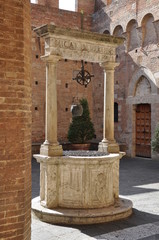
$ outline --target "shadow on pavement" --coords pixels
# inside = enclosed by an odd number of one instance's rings
[[[120,162],[120,194],[123,195],[131,195],[149,192],[154,192],[159,190],[158,186],[155,187],[155,183],[159,183],[159,161],[155,161],[150,159],[136,158],[130,158],[124,157]]]
[[[132,227],[144,225],[145,224],[154,223],[158,221],[159,221],[159,215],[155,215],[143,212],[141,212],[135,209],[133,209],[133,213],[129,218],[112,222],[99,224],[90,225],[82,226],[71,226],[73,227],[80,230],[83,233],[88,235],[92,237],[116,231],[121,230]]]

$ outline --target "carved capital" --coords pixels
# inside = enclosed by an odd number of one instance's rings
[[[61,56],[55,55],[44,55],[46,56],[41,56],[41,58],[44,62],[49,63],[56,64],[61,58]]]
[[[119,66],[119,63],[113,62],[104,62],[100,63],[100,65],[106,72],[109,71],[114,71],[115,67]]]

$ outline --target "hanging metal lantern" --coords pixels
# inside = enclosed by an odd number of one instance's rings
[[[84,64],[82,59],[81,64],[82,62],[81,70],[77,75],[75,78],[72,79],[77,81],[77,83],[78,83],[85,86],[86,88],[87,86],[90,82],[92,77],[93,77],[95,76],[91,74],[86,70],[84,68]]]

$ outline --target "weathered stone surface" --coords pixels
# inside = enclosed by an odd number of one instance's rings
[[[117,194],[119,191],[119,181],[116,177],[118,176],[119,167],[114,167],[119,165],[119,160],[122,155],[118,154],[111,154],[104,156],[72,156],[52,157],[40,155],[33,155],[41,165],[41,170],[40,168],[41,175],[40,184],[41,188],[40,192],[42,204],[49,208],[61,207],[74,208],[86,208],[84,209],[106,207],[114,203],[114,196],[118,197]]]
[[[117,38],[100,34],[90,32],[68,29],[60,28],[54,25],[47,25],[34,29],[34,30],[38,35],[45,38],[45,55],[52,55],[59,56],[62,58],[72,60],[76,60],[80,61],[82,59],[86,61],[99,63],[108,61],[115,62],[115,49],[118,45],[122,44],[123,40],[122,38]]]
[[[32,209],[34,213],[34,215],[38,217],[41,220],[50,223],[62,224],[66,225],[75,224],[93,224],[98,223],[109,222],[129,217],[132,213],[132,202],[126,199],[121,199],[123,198],[116,199],[114,205],[109,207],[95,209],[76,209],[58,208],[53,210],[45,208],[44,207],[40,205],[40,201],[39,197],[32,199]]]
[[[126,217],[130,215],[132,206],[131,202],[123,200],[119,200],[119,161],[123,154],[111,154],[103,156],[71,156],[71,150],[70,152],[70,156],[54,157],[50,157],[39,155],[34,155],[34,156],[40,164],[40,200],[35,199],[33,202],[32,209],[38,217],[44,221],[47,221],[55,223],[63,223],[67,224],[71,223],[78,224],[85,224],[109,221]],[[63,214],[63,216],[59,215]]]

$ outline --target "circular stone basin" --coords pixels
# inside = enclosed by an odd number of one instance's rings
[[[119,199],[119,161],[123,154],[107,154],[95,151],[64,151],[64,155],[51,157],[42,155],[34,155],[34,156],[40,164],[40,199],[32,201],[32,209],[37,216],[45,221],[48,221],[54,223],[67,223],[71,217],[71,222],[77,224],[83,224],[109,221],[126,217],[132,213],[132,204],[126,201],[122,203]],[[48,215],[48,210],[49,212],[49,218]],[[118,205],[118,210],[116,209]]]
[[[35,157],[40,164],[40,189],[41,205],[51,209],[55,207],[76,208],[88,209],[97,208],[107,207],[114,204],[115,198],[118,197],[119,187],[119,159],[121,158],[120,154],[108,154],[102,153],[95,151],[64,151],[64,156],[51,157],[40,155],[35,155]]]
[[[109,155],[103,152],[93,151],[87,151],[83,150],[77,151],[78,150],[74,151],[70,150],[71,151],[63,151],[63,155],[66,156],[77,156],[86,157],[84,156],[88,157],[92,157],[92,156],[94,157],[101,156],[105,156]]]

